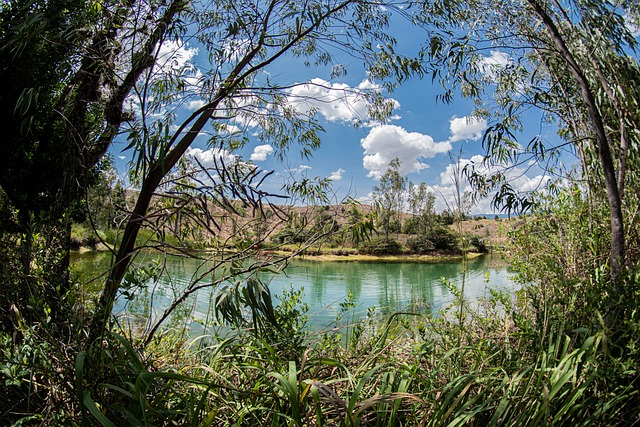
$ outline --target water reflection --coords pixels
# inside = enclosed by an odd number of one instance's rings
[[[340,308],[339,304],[351,294],[359,312],[363,314],[373,305],[384,313],[405,310],[417,305],[435,311],[447,305],[454,299],[443,279],[461,287],[463,275],[462,262],[432,263],[317,262],[297,259],[292,261],[285,274],[261,273],[262,279],[269,282],[273,294],[277,296],[286,288],[304,288],[303,302],[309,303],[311,322],[315,328],[321,328],[330,324],[335,318]],[[119,299],[114,309],[119,312],[125,310],[145,318],[158,316],[186,287],[189,283],[206,271],[207,266],[194,259],[173,257],[163,264],[164,271],[157,282],[147,284],[141,293],[141,297],[131,301]],[[506,265],[496,256],[485,256],[468,261],[465,277],[465,297],[471,300],[489,295],[488,288],[498,288],[512,291],[516,286],[510,278]],[[74,271],[82,282],[87,283],[90,290],[99,291],[103,278],[91,283],[91,278],[108,269],[110,257],[106,254],[89,253],[75,256]],[[195,294],[181,309],[181,319],[190,318],[203,321],[210,315],[212,296],[210,290],[202,290]],[[141,260],[142,266],[153,261],[152,254]]]
[[[447,281],[460,287],[462,283],[462,263],[458,262],[430,264],[420,263],[320,262],[297,260],[287,269],[287,275],[271,276],[263,276],[265,280],[270,280],[272,292],[278,293],[284,288],[291,285],[295,288],[305,287],[305,302],[309,303],[314,314],[314,322],[325,325],[331,322],[339,309],[338,304],[346,299],[350,291],[359,309],[364,313],[370,307],[375,306],[387,313],[403,310],[416,304],[434,310],[438,310],[452,301],[453,297],[443,280]],[[492,257],[488,256],[468,261],[465,282],[465,295],[473,300],[488,295],[489,287],[512,290],[515,285],[510,279],[505,263],[496,263]]]

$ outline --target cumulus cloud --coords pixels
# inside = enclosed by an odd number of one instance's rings
[[[218,61],[221,62],[229,63],[238,61],[250,51],[253,45],[251,41],[252,40],[240,38],[227,38],[222,41],[222,49],[219,50],[218,57],[219,55]]]
[[[299,85],[291,89],[287,100],[290,107],[300,114],[318,113],[330,122],[343,122],[350,123],[360,120],[368,120],[370,103],[367,98],[367,93],[378,92],[382,90],[380,86],[365,79],[356,88],[342,83],[331,83],[319,78],[315,78],[305,84]],[[397,109],[400,105],[395,99],[386,100],[392,105],[393,109]]]
[[[508,54],[497,50],[491,51],[491,56],[487,57],[483,57],[480,61],[479,65],[480,69],[488,80],[492,81],[496,81],[499,70],[503,68],[509,64],[512,60]]]
[[[487,124],[486,120],[482,118],[471,117],[465,116],[467,117],[453,117],[450,122],[450,129],[451,135],[448,142],[455,142],[465,140],[478,140],[482,137],[484,132],[487,128]]]
[[[198,48],[192,48],[186,43],[180,40],[165,40],[159,47],[157,51],[157,60],[155,65],[151,70],[147,78],[153,81],[158,81],[170,75],[183,80],[188,91],[192,91],[197,87],[202,76],[201,71],[194,65],[193,60],[198,53]],[[133,92],[125,99],[124,105],[127,111],[131,112],[138,117],[142,115],[141,100],[140,95]],[[170,109],[165,106],[159,110],[153,111],[144,111],[148,119],[163,120]],[[189,110],[196,110],[205,104],[203,100],[192,100],[184,106]],[[146,102],[154,100],[149,96],[146,100]]]
[[[231,117],[229,124],[238,129],[247,129],[260,127],[260,118],[271,114],[272,110],[275,107],[266,103],[265,100],[251,93],[242,93],[229,97],[225,100],[219,114]]]
[[[221,161],[228,165],[235,163],[240,161],[240,157],[226,150],[218,148],[213,148],[205,150],[198,148],[189,148],[186,153],[187,158],[196,158],[205,168],[213,167],[216,161],[219,165]]]
[[[311,166],[302,164],[303,165],[299,165],[296,167],[290,167],[284,170],[290,176],[298,175],[302,175],[302,176],[306,175],[307,171],[312,169],[312,167]],[[282,177],[282,174],[278,174],[281,175]]]
[[[372,128],[366,137],[361,140],[361,145],[364,149],[363,167],[369,172],[368,177],[380,178],[386,170],[390,161],[397,157],[401,161],[400,173],[404,175],[413,172],[417,172],[429,166],[421,160],[425,158],[432,158],[441,153],[445,153],[452,149],[450,142],[436,142],[428,135],[407,131],[403,128],[395,125],[383,125]]]
[[[199,73],[195,66],[191,61],[198,53],[198,48],[189,47],[189,45],[179,40],[166,40],[160,45],[157,56],[157,60],[155,69],[161,74],[176,73],[193,75]]]
[[[326,178],[329,180],[333,181],[337,181],[341,180],[343,175],[346,171],[344,169],[340,168],[338,170],[331,172],[331,174]]]
[[[457,164],[449,164],[440,175],[440,183],[427,187],[437,196],[435,209],[439,211],[448,208],[455,208],[455,196],[456,192],[455,181],[455,174],[459,171],[461,172],[466,166],[473,165],[475,172],[481,175],[488,176],[494,173],[499,172],[503,173],[507,182],[511,185],[513,189],[520,193],[526,193],[543,189],[551,178],[544,175],[527,176],[522,168],[514,167],[509,165],[505,166],[493,166],[483,164],[483,156],[479,155],[475,155],[468,159],[459,159]],[[490,204],[496,192],[492,192],[485,198],[478,201],[476,205],[471,208],[471,214],[480,214],[491,213],[492,209]],[[474,191],[464,177],[460,177],[461,194],[470,194]]]
[[[632,35],[632,36],[636,38],[640,37],[640,19],[637,19],[627,13],[623,15],[627,28]]]
[[[185,108],[190,111],[194,111],[198,110],[203,107],[206,103],[204,100],[200,99],[196,100],[192,100],[188,102],[185,104]]]
[[[251,155],[250,159],[253,161],[265,161],[268,155],[272,153],[273,153],[274,150],[272,146],[268,144],[264,144],[266,145],[260,145],[255,147],[253,152]]]

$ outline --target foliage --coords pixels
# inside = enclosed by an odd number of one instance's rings
[[[126,196],[125,191],[118,177],[112,157],[107,156],[102,158],[98,164],[94,168],[93,175],[88,185],[84,199],[82,216],[85,221],[78,221],[77,217],[75,222],[84,222],[86,226],[94,228],[103,231],[108,229],[119,228],[126,215]]]
[[[372,39],[391,45],[396,42],[385,32],[389,13],[396,6],[389,4],[390,10],[357,1],[320,1],[308,3],[265,1],[256,6],[254,2],[217,4],[216,13],[199,13],[209,5],[196,3],[179,3],[189,24],[172,26],[177,37],[193,36],[204,53],[212,59],[210,68],[201,70],[200,84],[193,88],[188,85],[193,76],[188,68],[173,70],[157,80],[151,75],[136,83],[143,89],[136,91],[136,104],[149,106],[143,115],[132,117],[126,130],[134,159],[130,177],[142,188],[124,231],[122,242],[98,303],[101,313],[96,316],[95,331],[104,329],[102,324],[110,311],[120,282],[129,263],[137,250],[134,243],[141,226],[139,219],[148,217],[153,195],[167,175],[188,151],[196,136],[209,124],[213,124],[214,135],[209,142],[209,148],[219,153],[231,152],[245,145],[249,139],[225,130],[237,127],[237,123],[250,123],[259,139],[273,144],[278,158],[283,160],[287,151],[297,144],[303,157],[308,157],[320,143],[319,133],[323,131],[316,118],[316,111],[297,110],[288,100],[293,82],[279,82],[265,72],[272,63],[288,56],[324,66],[334,61],[334,51],[357,56],[373,49]],[[280,197],[258,189],[265,178],[258,168],[237,158],[230,163],[221,156],[213,159],[214,167],[199,164],[209,184],[193,189],[213,196],[212,200],[222,209],[232,212],[237,211],[231,200],[239,199],[253,211],[262,211],[267,197]],[[325,200],[324,190],[328,181],[305,178],[284,185],[282,197],[303,198],[317,203]],[[175,115],[164,113],[187,101],[191,96],[203,100],[203,106],[181,123],[175,123]],[[371,102],[374,117],[382,118],[388,108],[377,93],[363,93]],[[237,241],[244,245],[247,241],[242,235]],[[345,31],[337,37],[336,26]],[[322,45],[312,42],[317,38],[324,40]],[[159,112],[157,117],[147,116]]]
[[[395,255],[403,253],[402,247],[398,241],[391,238],[378,237],[370,240],[362,244],[358,247],[359,252],[364,254],[379,255]]]
[[[475,306],[459,293],[453,305],[436,314],[397,313],[382,322],[369,315],[362,324],[354,323],[352,302],[344,300],[334,328],[320,333],[317,340],[305,330],[304,306],[300,306],[299,292],[286,292],[275,310],[281,318],[282,331],[272,330],[276,335],[223,331],[187,342],[180,331],[171,331],[154,339],[145,350],[138,352],[125,336],[113,333],[104,344],[79,353],[74,366],[81,413],[85,423],[154,425],[176,423],[184,425],[369,425],[525,425],[627,425],[638,417],[637,373],[632,368],[638,348],[611,348],[613,335],[605,329],[565,329],[563,319],[552,314],[545,324],[538,322],[538,314],[551,313],[549,302],[531,300],[528,296],[534,287],[516,297],[494,290],[490,299]],[[450,311],[460,304],[464,308],[465,324],[460,324]],[[625,328],[628,338],[638,339],[638,328]],[[637,276],[629,277],[628,286],[637,290]],[[287,335],[297,338],[287,346],[280,346]],[[627,326],[640,320],[631,317]]]
[[[577,153],[581,163],[581,178],[588,183],[586,191],[599,193],[609,209],[610,246],[609,261],[614,287],[626,261],[625,224],[632,224],[626,217],[625,200],[633,199],[631,206],[636,206],[636,194],[628,192],[628,180],[636,181],[638,136],[637,130],[640,125],[637,102],[640,73],[636,54],[637,41],[630,32],[627,23],[637,19],[638,10],[632,2],[601,2],[592,0],[558,1],[528,0],[524,2],[471,0],[443,5],[438,1],[425,1],[422,17],[433,29],[425,53],[427,59],[426,69],[445,86],[444,101],[451,101],[455,89],[475,101],[477,117],[493,119],[482,140],[487,154],[480,169],[492,168],[491,176],[485,176],[469,164],[467,173],[482,196],[495,187],[494,206],[511,211],[525,212],[533,206],[532,199],[515,191],[509,181],[508,169],[522,161],[534,160],[554,175],[562,171],[562,152],[568,145]],[[522,128],[521,116],[532,108],[540,109],[546,121],[556,124],[561,142],[538,135],[527,142],[517,140]],[[484,54],[485,49],[503,57],[504,61],[493,61]],[[500,50],[494,48],[496,40],[500,40]]]
[[[413,253],[422,254],[427,254],[436,251],[459,253],[457,238],[448,228],[439,227],[426,234],[408,238],[406,243],[408,247]]]
[[[67,170],[73,166],[66,157],[65,142],[65,117],[59,112],[60,83],[68,78],[73,71],[70,67],[69,59],[78,53],[80,45],[89,41],[88,34],[74,30],[93,24],[94,20],[82,1],[69,0],[46,2],[26,2],[10,1],[4,2],[0,11],[0,65],[0,75],[6,86],[0,101],[0,128],[4,137],[0,146],[0,185],[11,203],[20,213],[23,226],[29,215],[45,216],[60,202],[58,190],[63,184]],[[62,203],[71,203],[73,199],[67,199]],[[74,196],[79,195],[74,188]]]
[[[253,164],[216,159],[213,167],[181,161],[197,134],[214,121],[211,148],[239,149],[247,140],[226,131],[235,119],[258,121],[262,140],[274,142],[280,157],[296,142],[305,157],[320,143],[314,111],[301,115],[286,106],[288,82],[262,81],[269,64],[287,54],[321,66],[334,61],[327,46],[383,63],[370,63],[371,76],[386,77],[395,70],[405,77],[421,65],[395,55],[393,38],[386,33],[391,6],[362,2],[217,2],[215,11],[195,2],[4,2],[0,11],[0,70],[9,89],[2,99],[3,173],[22,163],[25,171],[0,175],[0,277],[2,285],[0,348],[1,418],[12,423],[52,425],[427,425],[631,425],[639,419],[640,274],[634,268],[640,251],[637,221],[637,62],[625,54],[634,46],[615,3],[571,0],[576,16],[564,13],[562,1],[489,2],[473,0],[458,2],[421,2],[421,19],[434,26],[428,52],[434,77],[460,85],[464,94],[480,100],[481,88],[495,86],[499,111],[484,140],[493,162],[516,161],[519,112],[531,105],[540,106],[560,124],[561,134],[578,150],[583,162],[582,185],[557,189],[557,196],[524,201],[507,190],[497,193],[508,203],[534,209],[535,216],[522,218],[509,252],[524,284],[515,296],[493,290],[490,301],[466,302],[463,285],[448,284],[456,300],[439,313],[396,313],[378,323],[372,313],[360,324],[351,298],[341,303],[335,327],[317,339],[306,329],[307,313],[299,290],[286,293],[275,307],[268,285],[257,274],[287,260],[258,251],[266,233],[249,221],[224,242],[217,242],[207,267],[172,300],[164,312],[138,329],[110,332],[111,307],[117,295],[134,298],[163,267],[127,269],[133,257],[146,247],[184,254],[185,230],[195,223],[213,233],[232,217],[266,218],[267,204],[276,222],[290,219],[268,201],[278,197],[260,188],[265,178]],[[125,122],[129,147],[134,154],[130,177],[141,188],[122,235],[112,239],[119,250],[99,301],[85,296],[74,285],[68,271],[73,216],[83,195],[94,215],[101,209],[89,194],[91,175]],[[365,242],[373,230],[373,218],[352,213],[353,241],[371,254],[402,253],[401,244],[387,235],[399,227],[405,182],[396,159],[377,187],[378,215],[386,237]],[[195,76],[186,68],[163,70],[157,62],[161,41],[178,39],[192,35],[212,60],[212,67]],[[161,328],[174,311],[189,320],[186,304],[201,289],[215,289],[213,333],[188,342],[187,328]],[[468,241],[429,224],[409,243],[419,250],[450,250]],[[478,52],[498,38],[518,59],[488,77]],[[325,180],[301,180],[284,188],[293,196],[326,203]],[[196,97],[205,103],[183,123],[175,122],[174,107]],[[314,236],[338,231],[332,218],[322,215],[293,232],[315,227]],[[545,160],[549,149],[536,138],[526,149]],[[458,205],[451,219],[461,220],[462,195],[457,181]],[[29,182],[53,171],[52,179],[24,189]],[[506,179],[496,174],[496,181],[478,179],[483,190]],[[136,113],[125,111],[125,99],[133,93]],[[192,78],[200,79],[196,93],[187,86]],[[409,204],[417,205],[430,199],[420,196]],[[627,4],[632,19],[639,11]],[[166,238],[172,228],[177,242]],[[481,104],[477,114],[489,116]]]
[[[20,416],[48,422],[59,419],[72,424],[203,425],[395,425],[540,425],[628,425],[638,418],[637,366],[640,319],[635,308],[640,297],[640,274],[627,276],[624,319],[615,330],[603,328],[594,309],[581,312],[590,323],[573,323],[577,299],[594,297],[608,274],[599,274],[571,299],[534,298],[541,293],[536,285],[526,286],[515,295],[491,289],[488,301],[466,301],[458,288],[453,304],[436,313],[397,313],[382,319],[372,311],[362,321],[351,298],[340,303],[340,310],[329,329],[316,334],[307,329],[307,307],[300,302],[301,290],[284,292],[274,309],[275,323],[267,321],[258,329],[246,309],[237,327],[217,326],[209,334],[190,340],[184,330],[168,330],[140,348],[131,332],[111,334],[101,341],[76,353],[66,380],[55,373],[62,347],[37,348],[43,340],[30,340],[28,332],[19,344],[5,334],[0,375],[9,385],[0,395],[10,403],[29,397],[35,408],[52,400],[52,395],[41,395],[45,402],[38,403],[37,390],[58,390],[57,411],[36,413],[24,407]],[[566,291],[562,282],[551,281],[543,292],[560,296]],[[29,387],[32,381],[50,386],[40,389]],[[69,377],[74,379],[72,388],[63,388]],[[32,359],[28,366],[23,363],[24,357]],[[464,318],[460,323],[458,309]]]
[[[376,215],[374,211],[367,213],[366,215],[361,212],[360,207],[360,203],[352,199],[348,200],[349,209],[347,221],[347,226],[343,228],[343,235],[348,232],[351,232],[349,240],[355,245],[358,246],[361,242],[370,240],[372,234],[375,230]]]
[[[106,236],[104,232],[87,227],[81,224],[73,223],[71,231],[71,249],[78,249],[81,247],[90,247],[95,249],[100,242],[105,240]]]
[[[474,252],[480,253],[484,253],[488,252],[486,245],[483,239],[479,237],[474,235],[473,235],[462,237],[467,240],[468,240]]]
[[[278,243],[291,244],[302,244],[320,239],[328,239],[335,235],[339,235],[340,226],[330,210],[328,206],[313,207],[311,212],[299,213],[295,212],[290,215],[284,229],[273,235],[272,239]]]
[[[386,171],[380,178],[379,184],[373,188],[373,198],[378,220],[379,227],[384,231],[385,239],[389,239],[389,234],[394,232],[399,233],[401,228],[400,219],[400,213],[403,206],[404,195],[407,185],[407,178],[402,176],[399,171],[401,164],[397,157],[390,162]]]
[[[591,329],[598,320],[594,315],[594,311],[604,314],[617,305],[619,298],[625,298],[626,291],[618,295],[608,293],[604,285],[608,282],[602,277],[607,275],[606,266],[608,257],[609,239],[606,224],[608,219],[605,205],[592,205],[576,185],[560,191],[555,197],[542,197],[531,215],[519,220],[519,226],[510,232],[511,246],[511,262],[517,270],[522,281],[539,283],[540,289],[530,297],[544,300],[544,304],[548,304],[550,310],[558,311],[555,316],[566,319],[570,328],[587,327]]]
[[[435,251],[435,245],[433,241],[427,238],[423,237],[411,237],[407,239],[406,244],[409,250],[414,253],[419,254],[424,254],[431,253]]]

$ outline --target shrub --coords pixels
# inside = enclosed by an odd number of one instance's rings
[[[417,254],[423,254],[435,251],[435,245],[433,241],[423,236],[413,237],[408,239],[406,243],[410,251]]]
[[[417,234],[419,230],[420,220],[420,219],[416,217],[411,217],[413,218],[407,218],[403,223],[402,232],[405,234]]]
[[[81,224],[74,223],[72,226],[71,239],[71,246],[73,249],[77,249],[81,247],[95,247],[101,241],[100,237],[104,238],[105,234],[100,231],[96,231],[89,227],[87,227]],[[95,233],[100,233],[100,236],[99,236]]]
[[[473,251],[481,253],[485,253],[488,252],[486,246],[484,239],[483,239],[478,236],[470,236],[468,237],[470,245]]]
[[[432,231],[427,237],[433,242],[436,250],[449,252],[453,252],[458,251],[456,239],[455,235],[447,228],[442,227]]]
[[[399,242],[394,239],[376,238],[378,239],[373,239],[363,244],[358,248],[359,252],[363,254],[378,255],[395,255],[403,253],[402,247]]]

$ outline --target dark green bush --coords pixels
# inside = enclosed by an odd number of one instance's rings
[[[413,218],[407,218],[403,223],[402,231],[404,234],[408,234],[413,235],[418,234],[420,223],[420,219],[416,217],[411,217]]]
[[[408,239],[406,243],[408,248],[412,253],[419,254],[424,254],[435,251],[435,245],[433,241],[423,236],[419,236],[417,237],[413,237]]]
[[[432,231],[427,237],[428,239],[432,241],[435,247],[435,250],[449,252],[458,252],[456,237],[449,229],[442,227]]]
[[[483,253],[484,253],[488,252],[484,239],[483,239],[478,236],[471,236],[468,238],[472,250],[476,252]]]
[[[402,247],[399,242],[394,239],[376,238],[364,243],[358,248],[359,252],[363,254],[376,255],[395,255],[403,253]]]

